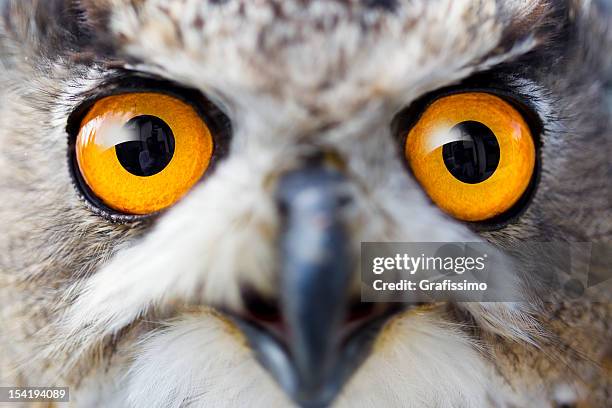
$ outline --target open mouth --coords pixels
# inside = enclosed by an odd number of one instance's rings
[[[300,330],[296,333],[288,330],[285,324],[258,323],[252,320],[245,320],[235,317],[231,318],[246,336],[259,362],[272,376],[289,396],[301,407],[321,408],[329,406],[341,391],[343,387],[367,357],[376,338],[387,321],[400,309],[396,307],[390,307],[371,318],[360,317],[347,321],[343,328],[335,333],[326,332],[316,323],[305,330]]]

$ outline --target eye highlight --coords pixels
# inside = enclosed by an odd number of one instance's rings
[[[207,124],[191,105],[167,94],[150,92],[123,94],[106,97],[96,102],[81,122],[75,145],[76,159],[80,175],[93,194],[109,208],[125,214],[144,215],[162,210],[174,204],[188,192],[201,178],[210,164],[214,148],[213,136]]]
[[[506,101],[494,95],[482,92],[473,92],[452,95],[440,98],[429,105],[418,121],[408,133],[405,144],[405,155],[414,175],[434,202],[443,210],[457,219],[474,222],[492,219],[510,210],[525,193],[531,181],[535,167],[536,155],[534,142],[529,126],[519,111]]]

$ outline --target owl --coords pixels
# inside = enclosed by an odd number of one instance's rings
[[[612,308],[605,279],[597,281],[602,297],[576,296],[536,284],[548,270],[535,260],[559,260],[579,247],[589,248],[591,272],[604,276],[611,271],[612,213],[612,3],[598,0],[2,0],[0,27],[0,385],[5,387],[68,386],[71,407],[599,407],[612,406]],[[365,243],[474,242],[499,250],[521,299],[366,302],[361,298],[361,244]],[[528,250],[529,243],[564,243],[569,251]]]

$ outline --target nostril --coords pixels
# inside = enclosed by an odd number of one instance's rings
[[[337,198],[337,204],[338,208],[343,208],[348,206],[352,204],[353,200],[352,196],[348,193],[343,193],[345,194],[339,194]]]
[[[284,200],[278,200],[278,210],[281,217],[287,217],[289,212],[289,204]]]

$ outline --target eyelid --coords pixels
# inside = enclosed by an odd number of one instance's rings
[[[392,134],[396,137],[400,147],[403,147],[407,133],[418,121],[423,114],[431,104],[444,97],[462,93],[479,92],[491,94],[501,98],[510,104],[522,114],[526,121],[534,138],[534,142],[538,150],[541,145],[540,136],[544,129],[544,123],[538,110],[534,103],[526,96],[518,92],[514,92],[510,87],[506,88],[502,87],[476,86],[466,85],[459,85],[447,87],[425,94],[406,107],[400,110],[394,117],[391,123]]]
[[[66,129],[69,136],[75,135],[78,131],[82,120],[96,102],[106,97],[117,95],[135,93],[161,93],[176,98],[193,107],[209,124],[214,132],[224,136],[230,137],[232,132],[231,122],[224,109],[217,104],[212,102],[204,93],[196,89],[187,87],[169,80],[134,71],[122,70],[114,73],[91,89],[86,91],[74,98],[80,100],[68,117]]]

